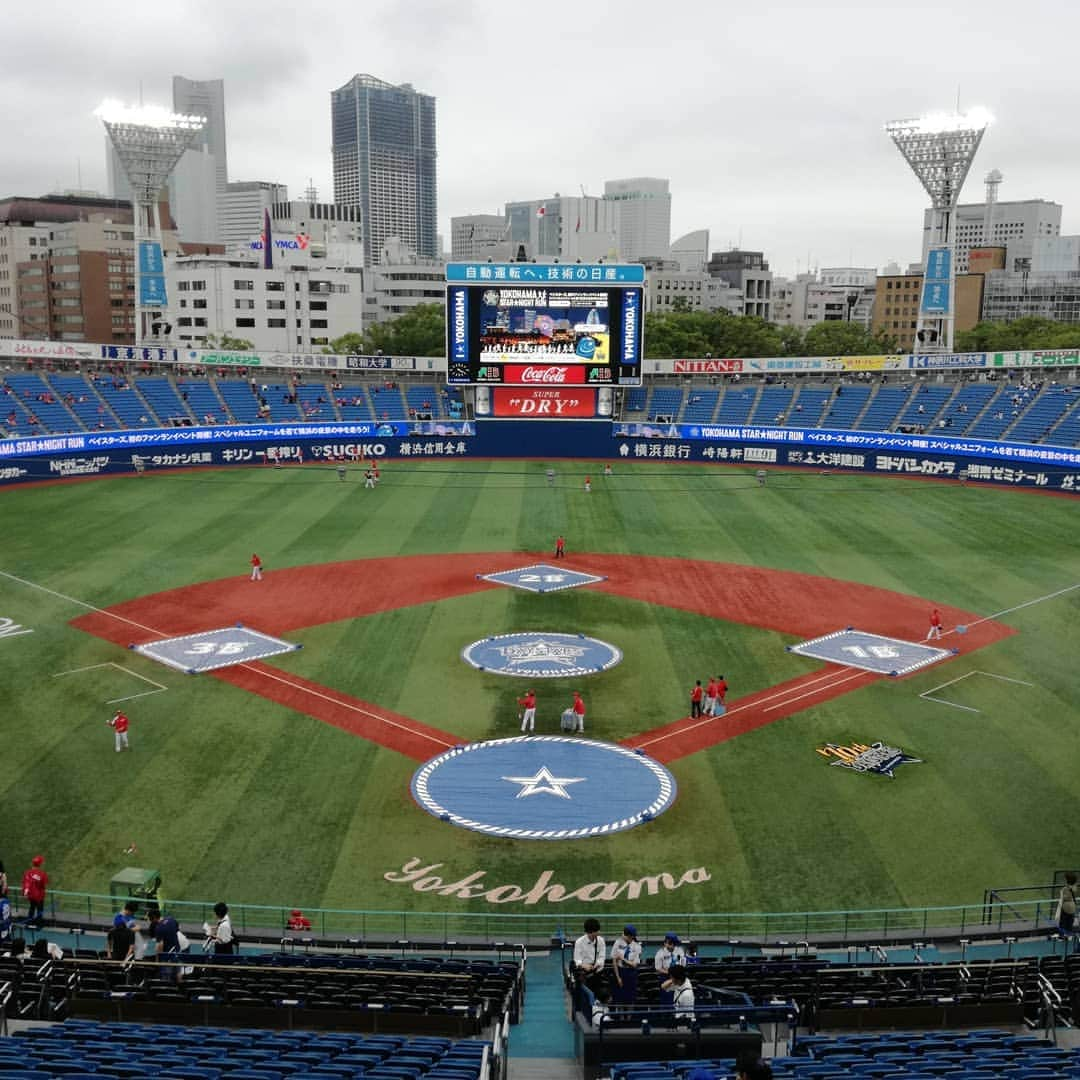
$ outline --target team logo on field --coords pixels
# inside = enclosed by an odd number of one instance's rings
[[[462,658],[473,667],[499,674],[532,678],[571,677],[598,673],[617,665],[622,659],[622,651],[608,643],[581,634],[546,633],[518,633],[494,636],[471,643],[462,650]]]
[[[564,736],[537,736],[500,739],[457,747],[428,761],[414,774],[410,788],[418,804],[433,816],[471,830],[518,839],[541,840],[573,839],[617,833],[651,820],[671,806],[677,793],[673,775],[662,765],[642,753],[617,745]]]
[[[864,773],[870,772],[894,778],[894,771],[899,765],[911,763],[922,763],[922,759],[905,754],[901,749],[878,742],[867,744],[853,742],[847,745],[828,743],[816,748],[816,752],[826,758],[832,759],[829,764]]]

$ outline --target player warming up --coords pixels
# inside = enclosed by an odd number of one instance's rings
[[[128,737],[129,720],[125,713],[118,710],[108,722],[107,720],[108,725],[114,729],[115,737],[115,749],[117,753],[130,749]]]
[[[930,617],[930,625],[929,630],[926,636],[926,640],[941,638],[942,634],[942,620],[940,611],[936,608],[932,610]]]
[[[523,698],[518,699],[518,705],[524,710],[521,714],[521,731],[523,734],[526,730],[535,731],[536,696],[534,690],[529,689]]]
[[[565,541],[563,536],[559,535],[556,540],[554,556],[556,559],[565,558]]]
[[[261,559],[257,554],[253,554],[250,561],[251,569],[251,576],[250,580],[255,581],[261,581],[263,576],[262,563]]]

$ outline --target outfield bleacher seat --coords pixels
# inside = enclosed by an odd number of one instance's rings
[[[182,399],[169,379],[164,377],[142,377],[135,380],[138,389],[152,409],[154,418],[160,426],[168,425],[171,420],[191,420],[191,417]]]
[[[122,375],[114,376],[106,374],[98,377],[95,381],[95,388],[119,420],[122,427],[131,429],[149,426],[150,407],[136,390],[133,379]]]
[[[85,428],[89,430],[99,429],[99,425],[103,423],[108,430],[116,428],[117,422],[89,380],[80,374],[51,373],[48,378],[58,396],[66,398],[70,395],[71,399],[68,406]]]
[[[994,385],[985,383],[963,385],[946,406],[941,418],[946,420],[949,433],[953,435],[965,434],[993,398],[998,391]]]
[[[789,422],[790,418],[788,415],[794,394],[794,390],[781,386],[767,386],[762,389],[757,405],[749,421],[754,424],[773,425]],[[784,420],[778,419],[783,414]]]
[[[337,415],[333,402],[333,394],[324,384],[309,384],[299,383],[296,389],[297,401],[305,420],[313,422],[325,422],[337,420]]]
[[[662,386],[658,385],[652,389],[646,411],[649,419],[654,421],[658,416],[675,418],[680,414],[683,402],[683,391],[681,387]]]
[[[405,386],[406,403],[407,409],[413,410],[418,414],[430,414],[433,419],[446,415],[440,410],[441,398],[436,387],[428,384],[413,384]]]
[[[626,394],[624,408],[624,412],[629,413],[640,413],[645,411],[647,402],[648,387],[644,386],[638,386],[629,388]]]
[[[805,386],[799,389],[793,401],[789,418],[789,424],[793,426],[810,427],[819,426],[827,405],[833,394],[833,387]]]
[[[717,422],[723,424],[745,424],[748,420],[758,393],[758,387],[739,387],[729,386],[725,391],[720,403],[716,418]]]
[[[898,421],[898,425],[929,429],[934,423],[939,413],[954,391],[954,387],[950,385],[929,385],[923,384],[917,388],[910,398]]]
[[[682,422],[694,424],[706,424],[712,421],[720,394],[719,390],[712,388],[691,387],[686,396],[686,402],[682,417]]]
[[[20,431],[29,432],[35,425],[30,422],[30,413],[38,419],[37,428],[40,433],[80,430],[80,426],[57,394],[56,389],[51,386],[36,372],[6,374],[4,381],[12,391],[12,395],[5,395],[5,401],[10,402],[12,397],[17,398],[26,413],[26,419],[19,424]],[[40,400],[44,396],[54,399],[50,401]]]
[[[911,393],[911,386],[879,386],[857,423],[857,428],[861,430],[884,431],[890,430],[897,417],[905,405]]]
[[[1051,431],[1044,441],[1049,444],[1072,447],[1080,444],[1080,393],[1073,390],[1073,403],[1060,421]]]
[[[822,424],[829,428],[848,429],[853,427],[857,418],[865,406],[870,395],[871,387],[864,383],[853,385],[844,385],[837,390],[837,394],[822,420]]]
[[[215,384],[217,391],[232,417],[240,423],[252,423],[258,421],[259,400],[247,382],[233,379],[218,379]],[[265,398],[270,405],[272,419],[279,419],[274,400],[268,393]],[[295,407],[289,406],[294,412],[281,411],[280,418],[295,418]],[[214,414],[219,415],[222,407],[218,403]],[[197,415],[202,419],[202,413],[197,411]]]
[[[228,419],[225,406],[209,381],[205,379],[187,377],[178,380],[177,386],[181,396],[187,395],[186,403],[198,424],[206,423],[206,416],[212,416],[215,423],[224,423]],[[248,398],[253,397],[248,389]]]
[[[1006,431],[1005,438],[1010,441],[1038,443],[1042,441],[1075,402],[1076,398],[1071,391],[1061,387],[1048,387],[1036,396],[1011,429]]]
[[[400,421],[408,419],[404,397],[399,384],[394,383],[387,385],[376,385],[371,387],[370,395],[374,414],[376,420]]]
[[[363,384],[345,384],[334,394],[343,420],[354,422],[368,422],[374,419],[371,408],[370,399]]]

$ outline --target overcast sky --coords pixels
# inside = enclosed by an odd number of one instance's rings
[[[332,199],[329,92],[360,71],[437,96],[440,230],[448,240],[451,215],[500,212],[507,200],[602,191],[605,179],[651,175],[671,180],[673,239],[694,228],[709,228],[714,251],[738,244],[765,251],[776,272],[790,274],[807,266],[905,264],[920,257],[924,195],[881,127],[887,121],[954,106],[986,105],[995,116],[965,188],[965,201],[983,200],[982,176],[993,167],[1003,171],[1002,200],[1044,197],[1064,204],[1063,232],[1079,231],[1076,58],[1080,11],[1063,0],[845,3],[711,2],[707,0],[337,0],[245,0],[175,0],[167,5],[97,0],[39,0],[5,8],[0,76],[0,195],[37,195],[78,186],[105,191],[105,137],[92,111],[105,96],[136,100],[141,81],[145,102],[171,105],[171,75],[225,79],[230,180],[281,180],[298,197],[311,178],[323,199]]]

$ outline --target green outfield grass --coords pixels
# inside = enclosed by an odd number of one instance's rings
[[[568,888],[704,867],[710,880],[636,902],[641,911],[775,911],[975,902],[986,887],[1039,883],[1073,858],[1080,723],[1074,660],[1080,646],[1080,590],[1002,617],[1018,635],[900,682],[879,682],[672,764],[681,791],[676,806],[652,824],[605,839],[556,844],[505,841],[455,829],[416,809],[407,790],[415,762],[214,679],[187,677],[70,627],[83,603],[102,607],[161,590],[243,573],[253,549],[275,568],[407,553],[545,551],[562,531],[570,550],[677,556],[773,567],[871,584],[988,615],[1080,582],[1076,502],[1026,493],[871,477],[774,474],[762,489],[748,472],[618,463],[616,476],[602,479],[597,468],[560,464],[557,487],[546,486],[543,463],[388,463],[378,491],[364,491],[358,472],[342,485],[330,469],[226,470],[17,489],[0,493],[0,569],[53,592],[0,577],[0,613],[34,632],[0,639],[0,857],[14,874],[41,850],[58,888],[102,892],[116,869],[133,864],[162,869],[168,896],[321,907],[485,910],[484,901],[449,900],[383,880],[412,857],[439,864],[447,881],[484,869],[488,883],[530,886],[545,869]],[[269,663],[472,740],[517,733],[515,698],[524,684],[472,670],[458,656],[463,645],[487,634],[536,629],[583,631],[620,645],[624,662],[587,682],[591,737],[620,739],[682,715],[688,687],[722,662],[735,698],[814,669],[813,662],[784,652],[785,636],[588,590],[542,596],[494,590],[296,632],[305,649]],[[893,782],[831,767],[813,749],[822,743],[877,739],[902,747],[925,763],[901,768]],[[133,753],[113,753],[107,700],[153,689],[132,672],[168,690],[130,702]],[[540,684],[539,726],[553,730],[575,684],[559,679]],[[590,496],[580,490],[586,470],[595,478]],[[919,695],[972,672],[933,697]]]

